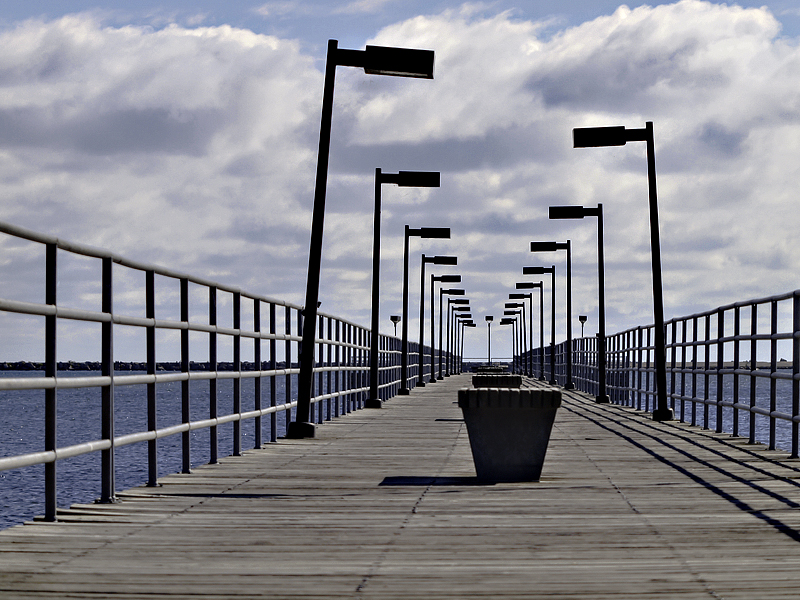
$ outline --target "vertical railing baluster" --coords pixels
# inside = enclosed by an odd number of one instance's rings
[[[271,302],[269,306],[270,312],[269,322],[270,342],[269,346],[270,350],[270,370],[274,372],[277,368],[277,340],[275,336],[277,335],[277,327],[276,320],[277,316],[276,305]],[[270,377],[270,407],[277,407],[277,376],[273,373]],[[270,413],[270,442],[277,442],[277,412]]]
[[[645,395],[645,412],[650,412],[651,394],[651,384],[650,386],[651,378],[651,327],[646,327],[646,350],[645,354],[646,358],[645,373],[645,389],[647,392]]]
[[[750,406],[751,410],[749,414],[749,444],[756,444],[756,416],[753,410],[756,406],[757,378],[755,374],[758,368],[757,361],[757,340],[756,338],[758,331],[757,303],[751,304],[751,328],[750,351]]]
[[[636,408],[641,411],[643,408],[642,403],[643,389],[642,385],[644,365],[643,362],[643,354],[644,350],[643,345],[643,329],[640,325],[637,329],[637,352],[638,350],[637,359],[637,401]]]
[[[716,433],[722,433],[723,408],[722,405],[724,384],[722,370],[724,367],[724,342],[723,342],[725,323],[725,312],[722,308],[717,311],[717,337],[716,398],[716,409],[715,413],[716,424],[715,429]]]
[[[705,317],[704,340],[705,353],[704,368],[704,382],[703,425],[703,429],[709,430],[709,415],[710,407],[709,403],[710,397],[710,352],[712,343],[710,326],[711,322],[711,314],[707,314]]]
[[[697,404],[695,400],[698,398],[697,391],[697,362],[699,345],[698,344],[698,319],[695,315],[693,318],[693,340],[692,373],[692,385],[691,418],[691,425],[696,426],[696,408]]]
[[[148,375],[155,376],[157,367],[156,360],[156,330],[155,323],[146,327],[146,357],[147,363],[146,367]],[[157,431],[157,393],[155,381],[147,383],[147,423],[148,431]],[[145,288],[146,318],[155,321],[155,273],[152,269],[145,272]],[[148,443],[148,486],[153,487],[158,486],[158,468],[157,439],[150,439]]]
[[[187,278],[180,278],[180,319],[183,324],[181,331],[181,370],[183,377],[181,388],[181,397],[182,423],[186,424],[190,423],[190,387],[189,374],[190,368],[189,345],[189,282]],[[191,473],[191,431],[182,431],[182,473]]]
[[[686,397],[686,365],[687,343],[687,319],[681,319],[682,329],[681,362],[680,385],[680,422],[685,422],[685,402],[684,398]]]
[[[741,315],[739,305],[734,308],[734,329],[733,333],[734,337],[733,348],[733,412],[732,434],[735,438],[739,436],[739,410],[737,406],[739,402],[739,376],[738,372],[740,365],[740,346],[739,342],[740,326],[740,319]]]
[[[792,337],[792,410],[793,421],[791,423],[791,458],[798,458],[798,422],[796,419],[800,413],[800,337],[797,336],[800,331],[800,298],[796,290],[792,297],[793,316]]]
[[[775,377],[777,370],[777,345],[778,317],[778,300],[771,300],[771,332],[770,355],[770,413],[776,412],[777,380]],[[769,420],[769,450],[776,450],[776,419],[770,415]]]
[[[288,372],[285,377],[285,403],[288,404],[292,401],[292,377]],[[285,341],[285,361],[287,370],[292,368],[292,342],[287,338]],[[284,330],[286,335],[290,336],[292,332],[291,325],[292,316],[290,306],[285,306],[285,325]],[[291,408],[285,410],[285,421],[286,431],[288,431],[291,420]]]
[[[340,336],[341,324],[339,320],[336,320],[335,331],[335,338],[337,343],[335,351],[335,361],[337,369],[335,373],[335,383],[334,390],[337,394],[334,409],[334,416],[338,418],[343,411],[340,414],[340,405],[343,402],[341,397],[338,393],[342,388],[340,384],[341,378],[341,359],[340,361],[341,353],[341,347],[338,343],[340,340]]]
[[[110,382],[102,387],[101,394],[101,401],[102,439],[110,441],[111,447],[101,451],[101,502],[108,503],[115,501],[114,430],[114,366],[113,343],[113,262],[111,257],[102,258],[102,312],[108,314],[108,319],[101,324],[102,347],[101,352],[101,363],[102,377],[110,377]]]
[[[670,388],[668,397],[669,397],[670,408],[675,412],[676,404],[675,406],[676,384],[676,369],[677,339],[677,322],[674,320],[669,323],[672,330],[671,357],[669,372],[670,372]]]
[[[327,365],[328,369],[326,379],[327,385],[327,389],[326,391],[329,396],[332,394],[332,371],[333,365],[332,361],[333,341],[332,329],[333,319],[329,317],[327,320],[327,338],[328,342],[327,347]],[[332,421],[332,402],[333,398],[329,397],[327,400],[327,412],[326,421]]]
[[[45,390],[45,426],[44,447],[45,451],[54,452],[57,448],[57,385]],[[45,377],[51,378],[57,383],[57,317],[55,313],[45,316]],[[46,247],[45,300],[46,304],[55,307],[57,303],[57,255],[58,249],[56,243],[47,243]],[[44,464],[45,478],[45,521],[55,521],[57,517],[57,465],[55,460]]]
[[[254,339],[254,368],[259,374],[254,380],[254,410],[262,411],[262,379],[260,373],[262,370],[262,359],[261,350],[262,348],[260,302],[258,299],[253,299],[254,319],[253,326],[253,330],[256,335]],[[262,418],[259,414],[254,421],[254,448],[260,448],[262,445]]]
[[[241,295],[238,291],[233,293],[233,328],[235,331],[233,338],[233,369],[236,375],[233,381],[233,413],[240,417],[242,411],[241,402]],[[241,419],[233,420],[233,456],[241,456]]]
[[[209,419],[215,419],[218,417],[218,380],[216,376],[218,368],[218,353],[217,332],[212,330],[209,334],[209,367],[211,372],[214,376],[209,380]],[[209,286],[209,325],[215,329],[218,323],[217,306],[217,290],[216,286]],[[216,464],[218,461],[218,429],[217,425],[211,425],[209,429],[210,459],[208,464]]]
[[[320,368],[317,378],[318,382],[317,385],[318,395],[324,395],[324,344],[324,318],[322,315],[318,315],[318,327],[317,327],[319,339],[320,341],[318,345],[318,361]],[[316,404],[317,408],[317,415],[316,424],[323,424],[324,410],[323,402],[321,401]]]

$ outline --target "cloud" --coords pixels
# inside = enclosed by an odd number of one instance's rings
[[[339,68],[337,75],[321,288],[325,311],[367,324],[374,170],[441,170],[442,188],[423,191],[386,185],[383,192],[381,314],[385,333],[393,331],[387,315],[400,313],[404,224],[450,226],[451,240],[413,240],[412,254],[455,254],[477,318],[498,313],[526,264],[558,264],[559,314],[563,314],[563,254],[530,255],[530,240],[572,239],[575,273],[573,314],[590,314],[586,335],[596,332],[596,233],[594,221],[548,221],[547,206],[559,204],[604,204],[609,332],[649,322],[652,315],[645,145],[576,150],[571,147],[571,129],[577,126],[654,124],[667,316],[688,314],[747,297],[775,294],[795,288],[800,252],[791,235],[800,225],[795,196],[800,148],[800,46],[784,36],[770,11],[691,0],[668,5],[617,9],[614,13],[554,33],[552,24],[472,5],[397,22],[381,30],[365,43],[435,49],[436,73],[434,81],[371,76],[358,69]],[[212,276],[256,292],[302,303],[319,128],[322,81],[318,58],[306,55],[296,42],[230,27],[109,27],[85,14],[52,21],[26,21],[0,33],[0,179],[5,197],[0,214],[2,220],[204,276]],[[10,262],[0,264],[1,280],[21,291],[40,289]],[[266,3],[258,9],[267,17],[304,9],[300,3]],[[482,352],[483,343],[475,333],[474,351]]]

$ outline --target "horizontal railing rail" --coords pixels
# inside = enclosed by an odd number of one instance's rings
[[[777,295],[733,303],[687,316],[674,318],[665,323],[668,397],[671,407],[680,421],[736,436],[746,436],[749,442],[764,441],[772,451],[781,446],[790,452],[791,457],[798,457],[800,420],[800,290]],[[656,373],[653,324],[622,331],[606,337],[606,375],[607,393],[613,403],[651,412],[654,407]],[[577,389],[595,395],[599,395],[598,346],[596,338],[581,338],[572,340],[572,379]],[[535,375],[551,381],[550,360],[554,358],[554,381],[561,385],[566,383],[566,341],[553,348],[536,348],[531,351]]]
[[[0,312],[44,318],[42,376],[0,376],[0,392],[41,391],[44,395],[44,435],[42,451],[0,457],[0,471],[45,465],[45,520],[55,520],[58,502],[56,464],[61,460],[96,452],[101,452],[101,503],[115,500],[115,448],[147,442],[147,485],[157,485],[159,473],[158,439],[180,434],[182,471],[189,472],[192,464],[191,431],[209,429],[209,463],[218,462],[218,426],[232,424],[234,456],[242,453],[241,421],[254,420],[254,447],[264,444],[263,430],[268,428],[270,443],[278,440],[278,415],[283,412],[285,428],[292,419],[299,368],[295,368],[301,352],[303,313],[301,306],[166,268],[130,260],[107,251],[59,239],[0,222],[0,233],[45,246],[45,302],[0,298]],[[370,330],[344,319],[320,312],[315,340],[311,420],[318,424],[363,408],[369,389]],[[101,439],[59,446],[58,429],[58,390],[97,388],[101,394]],[[59,322],[64,320],[100,324],[101,330],[96,343],[100,350],[99,375],[65,375],[58,362]],[[100,260],[100,311],[75,306],[59,298],[59,258],[64,252]],[[147,430],[115,435],[114,389],[137,385],[146,388]],[[122,373],[115,371],[114,334],[125,328],[141,328],[146,334],[145,373]],[[380,334],[379,345],[378,391],[382,401],[394,397],[400,388],[400,339]],[[134,311],[115,310],[115,281],[119,267],[144,274],[144,315],[127,314]],[[181,423],[161,427],[157,416],[158,392],[164,384],[180,384]],[[180,371],[160,371],[156,358],[165,342],[158,338],[170,332],[179,335]],[[218,382],[232,379],[232,410],[224,415],[218,405]],[[407,387],[414,388],[418,379],[419,345],[409,341],[409,363]],[[178,298],[157,303],[156,277],[165,278],[161,286],[179,284]],[[207,405],[207,417],[193,420],[189,417],[199,391]],[[252,408],[246,410],[242,403],[242,383],[252,382]],[[233,355],[224,370],[219,370],[218,350],[223,344]],[[202,370],[190,357],[201,351],[208,355]],[[247,342],[252,360],[242,360],[243,344]],[[226,311],[219,308],[221,294],[226,294]],[[201,298],[202,317],[197,317],[197,297]],[[158,315],[171,312],[181,315],[177,319]],[[191,295],[195,312],[190,312],[190,283],[194,288]]]

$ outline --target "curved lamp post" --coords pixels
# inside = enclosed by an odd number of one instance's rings
[[[379,309],[380,299],[379,290],[380,268],[380,243],[382,188],[382,184],[394,184],[400,187],[440,187],[440,172],[402,171],[395,173],[383,173],[380,168],[376,168],[375,173],[373,246],[371,324],[370,347],[370,388],[369,397],[364,403],[365,408],[381,408],[382,403],[379,394]]]
[[[599,315],[598,336],[598,364],[599,392],[596,398],[597,403],[608,403],[610,399],[606,391],[606,359],[605,312],[604,267],[603,220],[603,213],[602,204],[598,204],[596,208],[580,206],[554,206],[549,208],[549,219],[582,219],[588,216],[597,216],[598,230],[597,236],[598,242],[598,311]]]
[[[423,371],[424,363],[424,321],[425,279],[426,264],[451,265],[457,265],[457,256],[428,256],[421,254],[421,275],[420,298],[420,334],[419,339],[418,368],[418,382],[417,384],[420,388],[425,386]],[[434,354],[433,323],[434,315],[431,311],[432,332],[431,337],[431,379],[435,382],[433,367]],[[433,298],[431,303],[433,305]]]
[[[435,355],[434,345],[435,333],[435,282],[446,283],[461,283],[461,275],[446,275],[436,276],[431,273],[431,303],[430,307],[431,315],[431,376],[430,383],[434,383],[438,380],[444,379],[441,372],[442,362],[442,317],[441,313],[442,309],[442,291],[440,287],[439,320],[439,375],[437,380],[434,363]]]
[[[566,389],[574,389],[574,384],[572,380],[572,313],[571,308],[572,304],[571,299],[571,241],[569,240],[563,243],[553,242],[531,242],[531,252],[566,250],[566,328],[567,340],[566,363],[566,381],[564,387]]]
[[[657,407],[653,410],[653,419],[657,421],[674,420],[674,413],[668,404],[666,366],[666,340],[664,318],[662,277],[656,177],[653,123],[648,121],[643,129],[628,129],[624,126],[581,128],[573,128],[573,144],[574,148],[617,146],[621,146],[630,141],[646,141],[649,211],[650,221],[654,318],[654,333]]]
[[[432,238],[450,238],[450,228],[441,228],[425,227],[413,229],[407,225],[405,226],[404,249],[404,268],[403,291],[403,319],[401,349],[401,386],[398,392],[401,395],[409,395],[408,380],[408,284],[409,266],[408,262],[409,246],[409,237]],[[423,352],[422,347],[418,351]]]
[[[304,322],[300,354],[300,371],[298,377],[298,401],[295,421],[289,423],[286,436],[293,439],[315,437],[315,425],[310,422],[310,406],[315,348],[315,341],[325,206],[332,120],[335,76],[337,66],[361,67],[368,74],[386,75],[433,79],[434,52],[429,50],[409,49],[367,45],[365,50],[338,49],[338,40],[328,40],[317,167],[316,174],[304,315]]]
[[[550,364],[551,378],[549,383],[553,385],[558,384],[555,375],[555,326],[556,304],[555,298],[556,296],[556,269],[554,264],[550,267],[541,267],[537,266],[527,267],[523,267],[523,275],[539,275],[551,273],[551,343]]]

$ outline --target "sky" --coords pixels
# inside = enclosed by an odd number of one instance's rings
[[[572,149],[573,127],[654,124],[666,318],[798,289],[800,212],[795,209],[800,169],[800,10],[795,0],[730,4],[692,0],[646,4],[566,0],[474,2],[377,0],[237,2],[28,1],[0,3],[0,221],[299,304],[304,302],[326,42],[338,38],[340,47],[360,49],[367,44],[432,49],[436,55],[435,80],[384,77],[341,66],[337,72],[320,294],[322,311],[369,326],[374,170],[440,170],[441,189],[383,188],[380,331],[393,333],[389,315],[401,313],[403,227],[450,226],[451,240],[411,240],[411,332],[418,331],[420,253],[458,256],[458,266],[433,272],[460,274],[479,328],[466,333],[466,356],[486,357],[485,314],[499,318],[516,282],[537,279],[522,275],[522,266],[557,265],[557,339],[564,339],[564,253],[531,254],[529,241],[572,241],[574,332],[579,332],[578,314],[587,314],[586,335],[597,332],[596,221],[548,221],[549,205],[604,205],[607,332],[653,323],[645,145],[639,142],[616,148]],[[43,252],[34,245],[0,237],[0,297],[43,302]],[[58,297],[69,306],[99,310],[96,261],[64,256]],[[3,314],[0,359],[42,360],[40,320]],[[99,348],[79,325],[63,324],[59,359],[97,360]],[[114,311],[140,316],[142,282],[121,272]],[[143,359],[143,333],[125,331],[117,337],[116,357],[122,360]],[[509,356],[512,330],[493,328],[493,355]],[[163,292],[164,319],[174,292]]]

